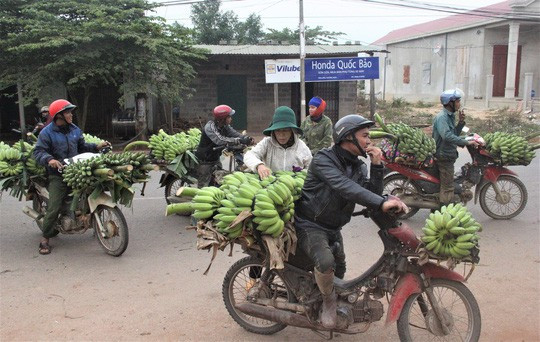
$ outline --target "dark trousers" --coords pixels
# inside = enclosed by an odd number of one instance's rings
[[[437,160],[437,165],[439,170],[440,184],[440,189],[439,198],[441,205],[446,205],[454,201],[454,168],[455,160]]]
[[[50,238],[56,236],[58,232],[55,227],[64,199],[69,193],[69,189],[66,183],[64,183],[62,177],[58,175],[49,175],[48,180],[48,185],[49,199],[47,205],[47,211],[44,217],[43,222],[43,238]]]
[[[198,166],[197,171],[198,188],[202,188],[208,186],[210,182],[212,175],[213,171],[220,165],[220,160],[212,162],[200,161]]]
[[[299,218],[295,216],[295,224],[299,247],[303,250],[314,263],[315,267],[319,272],[324,273],[333,269],[335,276],[342,279],[346,271],[346,265],[343,241],[342,235],[340,230],[330,230],[319,226],[307,220]]]

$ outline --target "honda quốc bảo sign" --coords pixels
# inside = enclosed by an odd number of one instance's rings
[[[378,57],[350,57],[346,58],[329,58],[305,59],[305,82],[317,82],[340,81],[367,79],[379,79],[379,61]]]

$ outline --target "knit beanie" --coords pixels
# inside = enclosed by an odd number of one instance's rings
[[[313,106],[317,107],[317,108],[311,116],[313,117],[317,117],[321,116],[324,111],[326,107],[326,103],[322,98],[318,97],[313,97],[309,102],[308,106]]]

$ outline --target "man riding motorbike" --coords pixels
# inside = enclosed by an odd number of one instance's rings
[[[299,247],[311,258],[315,266],[314,273],[317,284],[323,296],[321,323],[326,328],[336,327],[337,313],[336,295],[333,283],[334,277],[343,278],[346,270],[345,256],[342,236],[340,231],[344,225],[350,221],[355,205],[359,204],[374,209],[382,209],[385,213],[394,207],[398,211],[407,211],[406,206],[399,200],[386,198],[381,195],[383,190],[383,166],[381,162],[382,153],[380,149],[372,145],[369,136],[369,129],[375,123],[355,114],[351,114],[342,118],[335,124],[333,132],[334,146],[320,150],[314,157],[310,165],[301,196],[296,205],[295,224]],[[368,179],[367,165],[357,157],[369,155],[371,161],[370,174],[371,179]]]
[[[232,121],[232,116],[235,112],[229,105],[218,105],[213,110],[213,115],[214,119],[207,122],[203,129],[199,145],[195,154],[199,161],[198,172],[198,187],[201,188],[209,184],[214,167],[220,163],[221,150],[214,147],[223,146],[229,144],[240,144],[249,145],[253,143],[253,139],[247,135],[243,135],[232,128],[230,125]]]
[[[61,161],[66,158],[69,158],[84,152],[97,152],[104,147],[111,144],[106,141],[96,144],[85,143],[81,129],[73,124],[73,110],[77,107],[68,101],[63,99],[58,99],[49,105],[49,121],[51,121],[40,133],[33,153],[35,158],[38,163],[46,167],[48,175],[48,185],[49,199],[47,207],[47,211],[44,217],[42,228],[43,233],[39,248],[39,254],[48,254],[52,251],[49,242],[49,238],[56,236],[58,232],[55,228],[56,223],[64,198],[68,195],[69,191],[67,186],[63,181],[62,177],[59,171],[63,168]]]
[[[441,206],[446,205],[454,201],[454,164],[458,157],[457,146],[463,147],[467,145],[479,146],[476,141],[467,141],[459,136],[465,124],[465,114],[463,110],[460,110],[461,106],[461,99],[464,94],[460,89],[451,89],[443,92],[440,96],[440,101],[443,106],[443,108],[435,118],[433,122],[433,131],[432,136],[436,143],[436,150],[435,157],[440,176],[440,186],[439,199]],[[457,127],[455,123],[455,113],[459,111],[459,121]]]

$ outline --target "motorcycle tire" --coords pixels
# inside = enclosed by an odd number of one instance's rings
[[[406,177],[400,174],[391,174],[383,179],[383,194],[395,195],[396,191],[403,188],[403,186],[408,180]],[[409,212],[400,216],[400,219],[407,219],[415,215],[419,210],[418,208],[409,207]],[[410,182],[407,188],[409,192],[413,191],[417,193],[421,193],[419,188],[414,182]]]
[[[165,186],[164,192],[165,198],[167,205],[172,203],[168,200],[169,195],[170,196],[175,196],[177,191],[180,187],[187,186],[191,186],[193,185],[189,183],[182,179],[174,178],[169,178],[166,183]],[[189,212],[188,214],[178,214],[176,215],[183,216],[190,216]]]
[[[443,315],[450,321],[450,334],[445,336],[425,293],[417,293],[413,294],[407,299],[397,322],[398,333],[401,341],[422,341],[438,339],[474,342],[479,340],[481,329],[481,316],[479,307],[477,302],[470,290],[460,282],[444,279],[432,279],[431,283],[434,295],[440,306],[443,311]]]
[[[284,329],[287,325],[266,320],[247,315],[239,311],[235,307],[236,303],[247,302],[247,295],[252,286],[255,286],[257,279],[251,278],[250,274],[252,275],[254,270],[261,272],[263,263],[255,257],[248,256],[239,260],[230,267],[223,281],[222,292],[224,302],[227,310],[231,316],[241,327],[250,332],[265,335],[270,335],[278,332]],[[276,291],[278,292],[277,299],[290,302],[294,301],[294,297],[292,293],[277,274],[272,271],[270,278],[273,280],[269,284],[271,293],[267,296],[272,296]]]
[[[528,200],[528,194],[525,185],[517,178],[513,176],[501,175],[496,182],[500,190],[503,194],[503,198],[498,198],[492,183],[488,183],[483,186],[480,192],[479,199],[482,210],[491,218],[501,220],[510,219],[516,216],[522,212],[526,205]]]
[[[101,245],[103,247],[107,254],[118,257],[118,256],[122,255],[127,248],[129,239],[128,228],[124,215],[118,207],[113,207],[113,208],[102,205],[100,205],[92,215],[93,225],[97,238]],[[108,229],[111,236],[104,236],[97,221],[99,219],[103,226]]]

